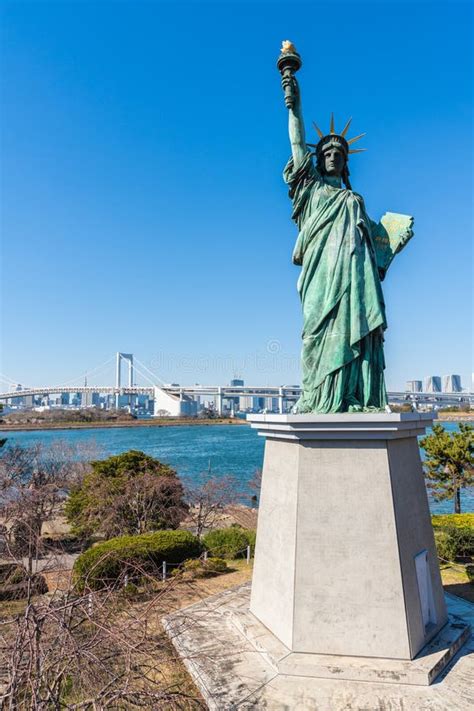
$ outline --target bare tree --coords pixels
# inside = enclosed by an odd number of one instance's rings
[[[60,441],[52,442],[47,448],[38,444],[29,447],[13,446],[5,446],[0,451],[0,505],[1,523],[5,527],[8,550],[26,557],[28,561],[28,570],[31,575],[33,560],[41,555],[41,536],[43,525],[57,515],[59,506],[65,499],[70,488],[80,480],[88,469],[87,459],[85,453]]]
[[[70,585],[65,590],[26,600],[23,612],[0,619],[0,708],[10,711],[18,709],[88,711],[124,708],[130,709],[147,708],[161,710],[192,710],[205,708],[191,682],[182,679],[182,668],[158,622],[166,607],[166,596],[179,582],[177,578],[170,580],[158,589],[155,579],[138,570],[154,591],[141,602],[131,601],[125,580],[112,588],[98,593],[87,592],[80,594]]]
[[[199,539],[205,531],[210,530],[216,527],[224,514],[225,508],[235,503],[238,499],[237,481],[231,476],[210,476],[210,468],[208,473],[200,476],[197,482],[190,482],[186,489],[186,499],[189,505],[188,519],[196,535]]]
[[[95,592],[84,586],[80,589],[74,585],[69,571],[61,570],[61,551],[57,551],[58,559],[49,552],[38,574],[39,540],[43,523],[53,516],[71,484],[81,479],[87,467],[65,447],[56,446],[51,449],[11,447],[2,453],[0,465],[0,498],[6,530],[14,524],[23,523],[27,530],[28,552],[26,559],[7,541],[4,557],[10,562],[0,564],[0,592],[18,592],[15,601],[0,603],[0,708],[10,711],[20,709],[42,711],[65,709],[72,711],[98,711],[104,709],[155,709],[159,711],[193,711],[204,707],[195,688],[186,675],[158,621],[176,595],[173,588],[180,583],[177,576],[161,583],[161,567],[131,570],[130,560],[124,561],[122,576],[108,588]],[[136,495],[134,506],[144,521],[147,516],[147,507],[139,502],[139,492],[130,490],[130,496]],[[3,584],[2,569],[6,569],[7,585]],[[139,581],[140,589],[128,581],[132,579]]]

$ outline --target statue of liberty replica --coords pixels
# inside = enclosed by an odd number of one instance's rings
[[[303,390],[297,405],[298,414],[270,413],[249,414],[246,421],[266,439],[251,590],[246,585],[217,595],[211,610],[207,602],[175,615],[175,626],[165,626],[174,640],[184,631],[179,649],[199,660],[204,638],[200,619],[209,619],[208,642],[218,640],[222,652],[215,665],[195,666],[193,674],[199,685],[205,678],[221,708],[240,708],[249,701],[252,708],[343,709],[409,709],[453,711],[453,691],[467,675],[464,669],[445,683],[452,671],[448,666],[472,632],[451,601],[444,597],[418,441],[435,417],[433,412],[386,413],[383,342],[386,319],[381,283],[393,258],[412,237],[412,217],[387,212],[377,225],[367,214],[363,198],[352,190],[349,178],[349,158],[359,137],[348,137],[350,120],[338,133],[332,116],[327,135],[316,127],[319,139],[315,144],[306,143],[299,88],[294,76],[302,61],[291,42],[284,42],[278,61],[287,106],[292,155],[284,171],[298,233],[293,259],[301,268],[298,285],[303,311]],[[458,711],[469,697],[466,684],[454,705]],[[427,688],[441,673],[445,675],[431,692]]]
[[[362,196],[353,191],[349,178],[349,155],[365,150],[350,147],[365,134],[347,138],[351,118],[339,133],[335,131],[334,118],[331,114],[329,133],[325,134],[314,124],[319,140],[316,144],[306,142],[299,86],[294,74],[301,66],[301,59],[292,42],[284,41],[278,62],[289,116],[289,132],[292,155],[283,172],[293,206],[292,219],[296,222],[299,232],[293,254],[293,262],[302,267],[298,282],[303,311],[302,394],[296,406],[298,413],[326,413],[384,411],[387,405],[384,371],[385,365],[383,349],[384,331],[387,326],[381,282],[394,255],[401,250],[411,237],[413,218],[388,212],[377,225],[367,214]]]

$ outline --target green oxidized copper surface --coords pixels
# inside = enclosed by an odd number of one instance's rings
[[[295,409],[302,413],[328,413],[384,410],[387,404],[384,371],[383,335],[387,325],[381,281],[395,254],[400,251],[412,235],[411,227],[413,220],[409,216],[387,213],[378,225],[367,216],[363,198],[342,184],[340,175],[328,175],[314,160],[305,143],[298,85],[293,76],[290,83],[283,74],[285,98],[290,114],[290,135],[293,156],[286,165],[284,176],[293,205],[293,216],[299,232],[293,255],[293,262],[301,266],[298,287],[303,309],[302,394]]]

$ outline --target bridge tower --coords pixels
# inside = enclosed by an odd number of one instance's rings
[[[134,374],[133,359],[133,354],[118,352],[116,354],[116,383],[115,385],[117,390],[116,395],[116,400],[115,402],[117,410],[119,406],[119,400],[121,384],[121,369],[122,361],[126,361],[128,364],[128,387],[133,387],[133,378]]]

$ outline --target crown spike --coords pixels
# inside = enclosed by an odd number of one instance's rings
[[[347,143],[350,145],[355,142],[361,138],[366,135],[366,133],[362,133],[348,140]]]
[[[334,115],[332,111],[331,115],[330,124],[330,132],[331,134],[335,134],[334,119]]]
[[[352,120],[352,117],[350,117],[342,131],[340,135],[344,138],[348,130]]]
[[[365,149],[349,149],[349,154],[358,153],[366,151],[367,149],[363,148]]]
[[[313,125],[320,138],[323,138],[324,134],[323,133],[319,128],[315,122],[313,120]]]

